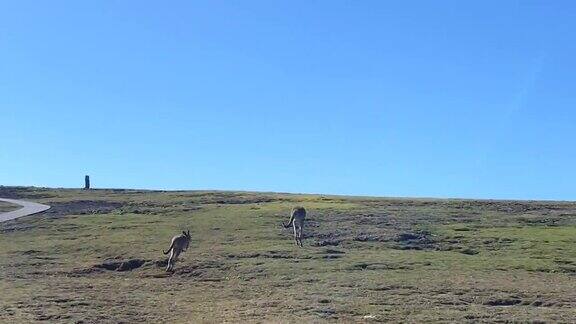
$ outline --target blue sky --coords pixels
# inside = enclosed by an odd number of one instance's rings
[[[192,1],[55,1],[7,1],[0,3],[0,184],[70,187],[82,186],[84,174],[90,174],[95,187],[167,189],[228,189],[389,196],[546,199],[576,199],[576,151],[574,147],[574,127],[576,123],[576,41],[576,4],[572,1]]]

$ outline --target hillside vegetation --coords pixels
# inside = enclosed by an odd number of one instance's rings
[[[83,323],[122,322],[224,322],[280,321],[287,322],[362,321],[549,321],[576,322],[576,203],[565,202],[448,200],[375,198],[240,192],[99,190],[48,189],[0,187],[0,197],[26,199],[54,206],[46,212],[0,224],[0,322],[25,322],[41,320]],[[182,255],[174,273],[165,273],[166,258],[161,249],[167,250],[171,237],[188,228],[193,236],[190,249]],[[303,248],[295,247],[290,230],[281,228],[281,221],[288,221],[291,207],[302,205],[309,211]]]

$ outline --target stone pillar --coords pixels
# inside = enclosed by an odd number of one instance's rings
[[[84,190],[86,190],[90,189],[90,180],[89,175],[86,175],[85,178],[85,185]]]

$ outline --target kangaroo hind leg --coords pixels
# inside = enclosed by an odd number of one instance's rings
[[[297,225],[296,222],[293,222],[293,226],[294,238],[295,243],[298,247],[299,243],[299,235],[298,237],[299,230]]]
[[[172,250],[171,249],[170,254],[167,264],[166,272],[171,271],[173,268],[175,259],[174,256],[174,250]]]

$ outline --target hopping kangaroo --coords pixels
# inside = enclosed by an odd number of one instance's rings
[[[170,271],[173,270],[176,261],[181,252],[186,251],[189,245],[191,238],[189,230],[186,232],[182,231],[182,234],[172,237],[171,244],[168,251],[163,251],[164,255],[170,253],[167,266],[166,271]]]
[[[283,223],[284,228],[288,228],[291,226],[293,226],[295,244],[302,247],[302,242],[304,222],[306,215],[306,211],[304,207],[296,207],[292,209],[290,221],[287,225]]]

